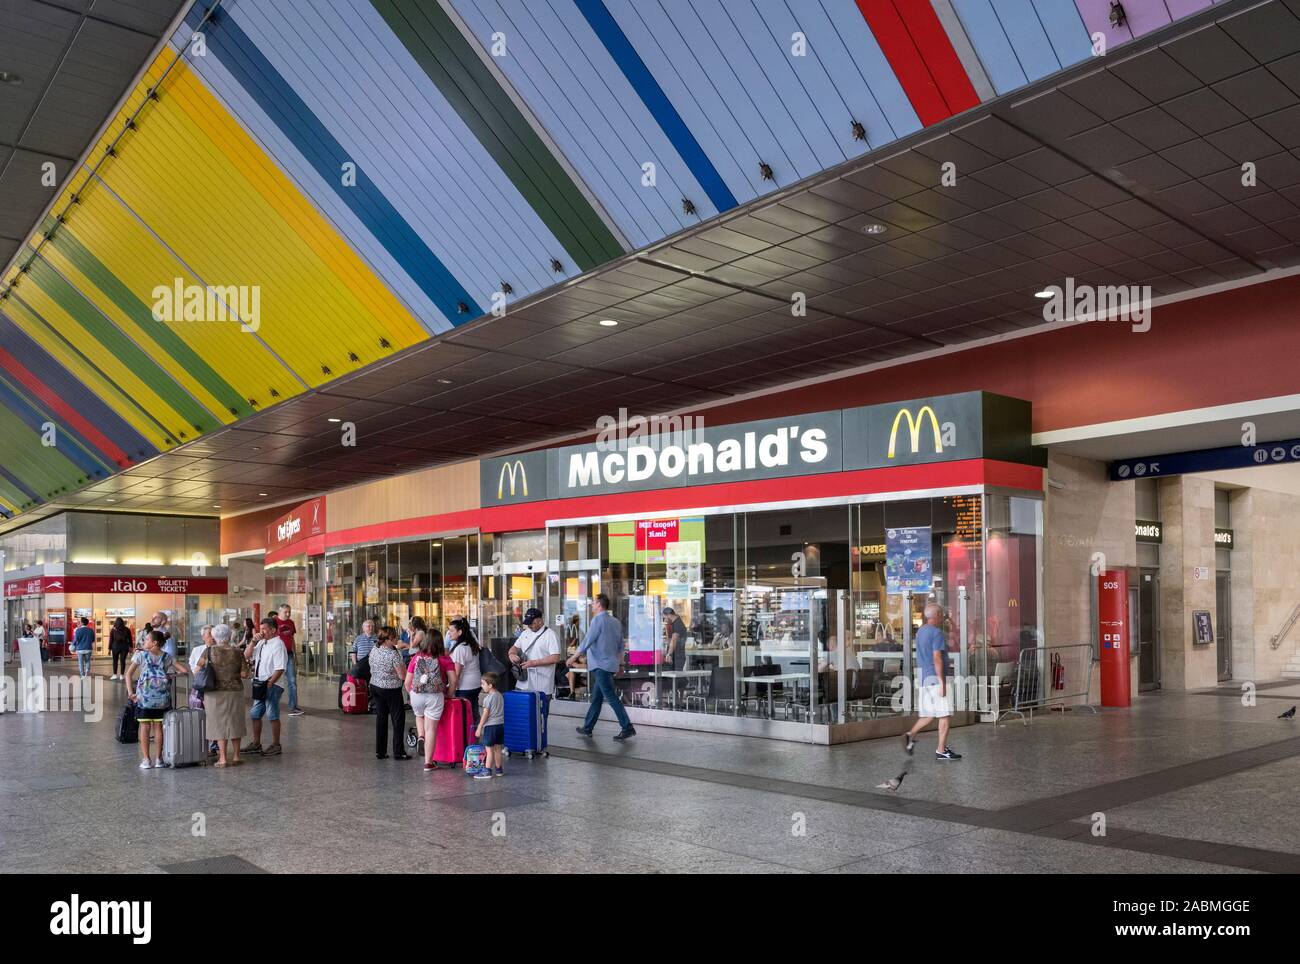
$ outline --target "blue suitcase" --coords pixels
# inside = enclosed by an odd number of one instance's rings
[[[506,754],[516,753],[524,755],[530,759],[537,754],[547,756],[545,731],[542,714],[540,694],[516,689],[504,693],[504,737]]]

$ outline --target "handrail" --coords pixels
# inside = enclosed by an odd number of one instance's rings
[[[1284,622],[1277,633],[1273,634],[1270,638],[1270,646],[1274,649],[1278,648],[1285,637],[1300,618],[1300,602],[1297,602]]]

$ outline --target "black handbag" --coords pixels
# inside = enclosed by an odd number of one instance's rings
[[[269,688],[268,681],[254,679],[252,683],[252,698],[256,701],[266,701]]]

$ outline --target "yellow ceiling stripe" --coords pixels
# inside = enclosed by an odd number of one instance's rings
[[[179,62],[168,77],[159,101],[147,107],[102,173],[107,184],[210,285],[259,284],[262,315],[259,336],[307,382],[314,385],[426,338],[427,333],[345,242],[192,75],[187,66]],[[200,112],[202,128],[186,110],[186,106]],[[348,351],[357,352],[359,362],[348,362]],[[380,338],[388,339],[391,349],[380,348]],[[204,129],[225,149],[219,151]]]
[[[329,224],[310,201],[290,182],[230,114],[225,111],[195,74],[188,69],[167,81],[172,95],[181,103],[192,118],[202,118],[202,127],[214,144],[221,145],[230,161],[330,267],[337,274],[344,279],[375,317],[382,319],[393,334],[411,344],[427,339],[429,334],[396,298],[388,287],[331,226],[325,234],[318,231],[321,224]]]
[[[50,245],[43,252],[51,262],[137,343],[151,348],[157,341],[148,328],[154,325],[167,327],[245,398],[255,398],[262,408],[277,401],[268,395],[269,386],[276,386],[282,399],[300,393],[302,388],[252,334],[243,332],[239,324],[232,321],[146,321],[143,326],[132,320],[71,261]],[[160,285],[172,288],[177,277],[187,286],[197,281],[101,184],[90,185],[66,226],[124,286],[139,298],[147,311],[153,309],[153,289]],[[159,363],[226,424],[235,420],[223,401],[211,393],[181,362],[170,356],[162,345],[162,351],[151,351]]]
[[[87,367],[84,360],[28,311],[14,296],[5,301],[7,315],[75,377],[79,379],[156,448],[164,451],[175,446],[154,421],[145,416],[137,405],[161,404],[150,390],[139,395],[125,391],[110,379]],[[15,289],[15,295],[29,302],[38,310],[44,312],[46,304],[62,318],[67,318],[35,285],[28,280]],[[164,407],[149,410],[157,415],[167,412],[164,422],[179,422],[174,413]],[[81,330],[69,320],[58,327],[67,338],[71,329]],[[90,356],[98,360],[103,359],[103,352]]]

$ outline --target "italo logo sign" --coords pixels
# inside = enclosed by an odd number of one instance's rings
[[[919,454],[922,428],[928,423],[930,425],[935,454],[943,454],[943,443],[938,419],[933,408],[929,404],[920,408],[914,419],[910,408],[904,407],[900,408],[894,418],[889,438],[887,457],[891,459],[895,458],[898,430],[903,421],[906,420],[911,454]]]
[[[257,332],[260,327],[260,285],[205,286],[185,283],[184,279],[176,277],[171,285],[158,285],[152,291],[153,302],[152,315],[156,321],[169,323],[185,321],[204,322],[239,322],[243,333]]]
[[[118,579],[113,582],[109,592],[120,593],[143,593],[147,591],[148,587],[147,583],[142,580]]]
[[[516,459],[502,464],[498,479],[497,492],[498,501],[504,498],[504,493],[507,482],[509,486],[509,493],[511,497],[516,496],[516,487],[518,482],[519,490],[519,495],[528,496],[528,481],[526,468],[520,459]]]

